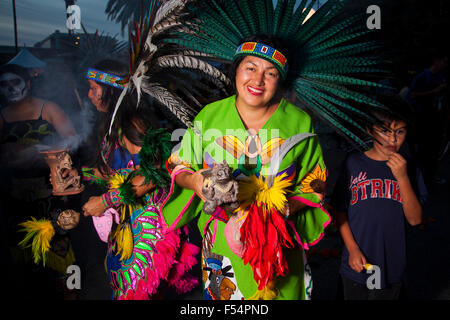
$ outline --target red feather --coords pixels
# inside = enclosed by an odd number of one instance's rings
[[[252,268],[255,281],[258,285],[258,289],[261,290],[265,287],[277,276],[285,276],[288,272],[288,266],[285,255],[283,253],[283,248],[292,248],[294,245],[286,227],[285,221],[275,209],[267,211],[265,207],[252,203],[248,209],[248,215],[240,230],[242,240],[245,246],[243,256],[244,265],[249,263]]]

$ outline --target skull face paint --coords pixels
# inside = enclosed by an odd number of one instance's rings
[[[26,97],[28,93],[28,89],[26,83],[23,78],[13,73],[5,73],[0,76],[0,93],[6,98],[9,103],[14,103],[18,102],[22,100]]]

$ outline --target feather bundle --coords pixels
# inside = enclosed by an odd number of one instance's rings
[[[381,84],[366,79],[386,72],[381,66],[387,63],[372,53],[380,46],[376,41],[370,39],[369,35],[375,31],[366,29],[363,15],[348,16],[345,12],[345,7],[350,0],[329,0],[317,9],[318,1],[314,0],[279,0],[275,2],[271,0],[206,0],[202,1],[189,1],[184,5],[188,13],[179,17],[183,22],[183,28],[169,30],[158,42],[180,46],[190,51],[190,56],[201,57],[208,56],[208,59],[231,63],[234,58],[235,51],[244,38],[255,34],[266,33],[274,36],[285,43],[292,55],[289,62],[288,80],[300,103],[337,131],[357,147],[364,149],[369,146],[365,143],[369,137],[365,129],[366,125],[376,121],[369,113],[370,109],[387,108],[363,92],[367,87],[382,88]]]
[[[279,276],[285,276],[288,272],[288,267],[283,248],[292,248],[293,244],[292,240],[288,232],[283,218],[280,213],[284,210],[287,202],[286,194],[287,188],[291,185],[291,181],[284,179],[286,175],[282,175],[275,178],[270,188],[261,176],[257,177],[253,175],[247,180],[241,180],[239,183],[239,191],[238,199],[241,205],[237,210],[247,212],[242,216],[246,219],[240,228],[241,240],[244,244],[243,258],[244,264],[249,263],[253,270],[254,279],[258,285],[258,290],[261,291],[254,296],[255,299],[260,298],[274,298],[277,296],[276,289],[270,285]]]
[[[37,219],[31,216],[31,220],[18,224],[24,228],[19,231],[27,232],[24,238],[19,244],[22,248],[27,248],[31,246],[35,264],[38,264],[41,260],[45,267],[46,259],[46,254],[49,250],[51,246],[50,244],[52,239],[55,234],[55,230],[51,221],[44,219],[37,220]]]
[[[149,1],[148,5],[141,9],[141,21],[130,24],[129,29],[129,76],[124,80],[125,88],[115,105],[109,129],[111,132],[116,115],[125,94],[137,94],[138,106],[143,93],[147,94],[159,106],[173,114],[177,120],[182,122],[186,127],[192,127],[192,120],[201,108],[196,98],[191,94],[185,94],[191,92],[196,92],[198,96],[211,97],[211,101],[224,97],[229,93],[228,87],[230,83],[227,77],[213,65],[197,56],[190,56],[183,54],[181,48],[155,40],[165,38],[166,34],[175,31],[188,33],[183,17],[188,13],[183,10],[188,0]],[[111,12],[117,13],[119,8],[109,5]],[[222,94],[217,95],[217,88]],[[180,90],[171,90],[175,88]]]
[[[131,206],[127,205],[123,205],[121,212],[121,223],[117,226],[113,236],[115,240],[117,248],[117,255],[120,255],[120,260],[124,261],[130,258],[132,254],[134,245],[133,240],[133,236],[130,225],[129,221],[129,215],[133,210]]]

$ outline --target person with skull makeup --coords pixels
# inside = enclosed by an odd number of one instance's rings
[[[48,216],[54,200],[51,196],[51,188],[49,182],[49,169],[38,149],[38,145],[54,146],[61,140],[75,135],[75,131],[68,117],[59,106],[52,102],[43,100],[35,97],[31,94],[31,87],[29,74],[26,69],[14,64],[0,66],[0,94],[5,102],[0,112],[0,168],[1,184],[0,201],[6,217],[8,232],[8,245],[15,250],[13,255],[15,263],[14,272],[17,276],[15,281],[27,277],[24,275],[32,273],[27,266],[22,264],[24,253],[16,247],[21,237],[18,224],[30,216],[40,218]],[[23,279],[23,287],[30,286],[29,280]],[[19,289],[21,285],[15,282],[15,288]]]
[[[7,162],[11,166],[16,168],[37,160],[37,150],[33,148],[28,148],[38,144],[43,144],[51,146],[57,142],[59,138],[66,138],[75,135],[75,131],[68,117],[60,107],[52,102],[43,100],[36,98],[31,95],[30,79],[27,70],[17,65],[5,65],[0,68],[0,94],[7,100],[7,105],[0,111],[0,142],[2,146],[2,160]],[[21,152],[18,158],[17,152]]]

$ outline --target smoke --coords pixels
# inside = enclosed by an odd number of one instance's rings
[[[69,149],[70,153],[76,152],[83,143],[90,143],[88,140],[94,130],[97,116],[97,112],[87,96],[88,88],[87,82],[84,76],[73,72],[71,67],[67,64],[60,61],[53,61],[49,60],[44,73],[33,79],[31,84],[32,96],[56,103],[64,112],[76,131],[76,135],[60,140],[55,142],[49,137],[42,140],[40,145],[36,146],[39,151],[51,149]]]
[[[70,120],[74,126],[77,133],[75,136],[68,137],[61,142],[61,149],[68,149],[72,152],[77,151],[80,146],[84,143],[89,143],[88,139],[91,135],[94,129],[97,117],[96,116],[96,110],[92,106],[89,100],[86,97],[82,102],[84,106],[79,113],[69,115]],[[94,143],[94,141],[91,142]]]
[[[63,150],[68,149],[71,153],[75,153],[78,149],[81,146],[85,143],[90,143],[88,140],[94,129],[96,121],[96,112],[90,103],[88,99],[83,99],[83,108],[79,112],[67,113],[66,114],[75,129],[76,133],[74,136],[69,136],[69,137],[56,140],[51,136],[44,137],[40,144],[34,145],[34,146],[38,151],[55,150]],[[92,143],[96,143],[93,140]]]

